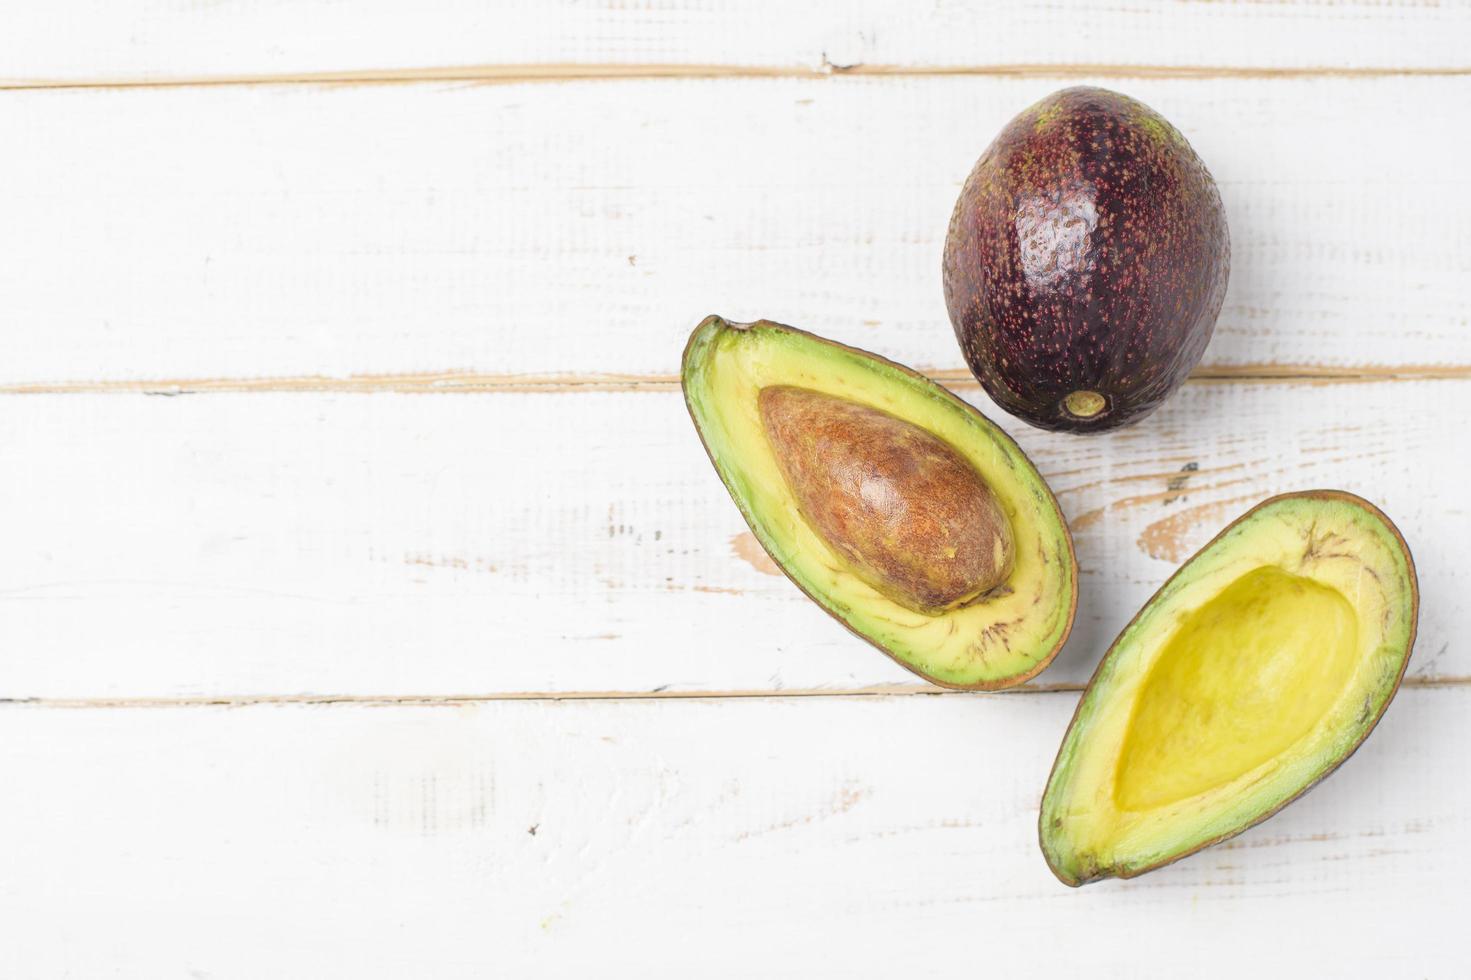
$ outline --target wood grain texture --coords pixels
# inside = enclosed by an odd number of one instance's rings
[[[278,3],[65,0],[7,8],[0,41],[0,209],[0,775],[0,977],[902,976],[1454,976],[1466,971],[1455,894],[1470,870],[1463,733],[1471,685],[1468,468],[1457,423],[1471,408],[1471,178],[1467,174],[1471,6],[1415,0],[1077,3],[669,0],[452,0]],[[1042,434],[998,415],[1045,471],[1076,529],[1084,598],[1072,643],[1027,694],[939,696],[837,626],[782,578],[747,532],[700,451],[673,378],[685,334],[703,314],[779,318],[929,369],[992,412],[962,367],[939,297],[940,238],[962,178],[1005,120],[1056,86],[1101,82],[1149,101],[1187,134],[1220,180],[1233,231],[1236,270],[1217,336],[1193,382],[1142,427],[1091,441]],[[1409,682],[1366,747],[1320,790],[1238,841],[1137,881],[1067,891],[1048,875],[1035,843],[1036,802],[1080,686],[1113,634],[1184,556],[1264,495],[1338,485],[1382,503],[1415,549],[1425,603]]]
[[[783,320],[933,371],[964,371],[942,304],[939,270],[943,233],[961,181],[988,140],[1015,111],[1056,86],[1046,79],[861,79],[632,82],[533,86],[334,87],[8,93],[0,101],[0,123],[20,150],[0,156],[0,198],[9,258],[0,269],[0,319],[17,328],[0,369],[0,385],[62,388],[108,381],[182,385],[358,386],[357,377],[449,379],[461,372],[536,379],[671,378],[687,331],[706,313]],[[1140,81],[1126,86],[1184,129],[1220,180],[1233,234],[1233,277],[1206,369],[1297,373],[1330,370],[1462,371],[1471,366],[1471,300],[1461,285],[1471,270],[1471,180],[1461,167],[1471,82],[1407,79]]]
[[[0,572],[0,646],[8,651],[1,695],[12,698],[227,697],[270,695],[439,696],[810,691],[914,684],[914,678],[847,633],[801,595],[762,556],[705,458],[676,391],[417,396],[265,393],[174,397],[55,395],[8,398],[0,428],[0,536],[8,550]],[[1464,557],[1471,526],[1464,489],[1471,475],[1446,422],[1471,412],[1471,380],[1349,385],[1273,384],[1188,385],[1144,424],[1102,437],[1080,438],[1007,425],[1048,479],[1074,529],[1080,566],[1080,602],[1074,635],[1040,684],[1081,683],[1116,632],[1181,561],[1248,506],[1274,493],[1317,487],[1350,489],[1380,504],[1402,529],[1418,562],[1424,600],[1412,678],[1471,678],[1471,609]],[[973,385],[959,392],[1005,422]]]
[[[1138,73],[1166,69],[1345,70],[1464,69],[1470,67],[1462,41],[1471,29],[1471,13],[1463,4],[1423,2],[1237,2],[1098,4],[1020,4],[999,0],[918,4],[833,0],[793,5],[777,0],[634,4],[567,0],[487,4],[464,0],[358,3],[349,8],[324,0],[278,5],[237,2],[186,4],[152,0],[121,5],[95,0],[67,0],[13,11],[0,42],[0,79],[9,84],[318,77],[392,77],[406,73],[479,78],[509,69],[522,77],[567,76],[597,65],[605,70],[762,71],[1067,70],[1079,65],[1113,64]]]
[[[470,709],[340,707],[101,711],[0,708],[0,834],[13,845],[0,850],[0,972],[8,976],[231,977],[416,976],[954,976],[979,970],[1016,977],[1069,975],[1083,961],[1096,977],[1162,973],[1235,978],[1247,973],[1349,977],[1456,976],[1466,960],[1453,936],[1462,910],[1450,897],[1471,870],[1463,839],[1471,831],[1462,748],[1466,692],[1404,690],[1364,749],[1311,795],[1239,839],[1138,880],[1066,889],[1048,873],[1034,840],[1037,800],[1074,696],[820,699],[581,704],[505,703]]]

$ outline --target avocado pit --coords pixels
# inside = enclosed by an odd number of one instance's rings
[[[1015,549],[1011,523],[982,475],[951,446],[925,429],[874,407],[798,386],[772,385],[760,389],[758,403],[762,426],[801,516],[866,584],[908,609],[931,614],[964,606],[1003,584],[1012,570]]]
[[[694,328],[682,359],[681,384],[692,419],[716,471],[751,530],[750,541],[809,598],[858,637],[930,683],[962,690],[994,690],[1019,684],[1043,670],[1067,640],[1077,606],[1077,567],[1066,522],[1040,472],[1005,432],[970,405],[922,375],[882,358],[766,319],[737,327],[713,315]],[[848,509],[852,525],[824,514],[832,499]],[[849,556],[866,555],[865,568]]]

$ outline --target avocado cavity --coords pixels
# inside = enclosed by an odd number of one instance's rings
[[[1352,677],[1357,639],[1357,617],[1347,599],[1335,588],[1272,566],[1262,566],[1241,576],[1188,617],[1157,659],[1137,699],[1116,775],[1115,800],[1121,810],[1145,811],[1197,795],[1228,782],[1281,754],[1313,730]]]
[[[1314,491],[1272,498],[1245,514],[1179,569],[1121,633],[1101,662],[1066,733],[1044,795],[1040,821],[1041,844],[1050,866],[1064,883],[1075,885],[1105,877],[1132,877],[1240,832],[1275,813],[1337,767],[1367,736],[1399,686],[1412,648],[1418,611],[1418,592],[1413,563],[1401,535],[1377,507],[1340,491]]]

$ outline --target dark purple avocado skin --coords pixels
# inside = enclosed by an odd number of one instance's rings
[[[1134,99],[1101,88],[1077,87],[1056,92],[1014,118],[979,159],[964,186],[951,219],[944,252],[943,279],[948,312],[968,364],[993,400],[1011,413],[1041,428],[1079,432],[1103,431],[1137,421],[1155,409],[1185,379],[1206,348],[1224,299],[1229,271],[1229,233],[1216,183],[1184,138],[1158,114]],[[1077,418],[1064,407],[1064,398],[1076,391],[1098,392],[1107,406],[1093,418]]]

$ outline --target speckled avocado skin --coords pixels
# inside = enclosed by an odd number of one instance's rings
[[[970,368],[998,405],[1044,429],[1092,433],[1132,423],[1150,413],[1185,379],[1206,348],[1223,301],[1229,272],[1229,233],[1216,183],[1184,138],[1160,115],[1136,100],[1101,88],[1077,87],[1056,92],[1014,118],[982,155],[964,185],[949,226],[943,262],[944,291],[950,318]],[[1072,392],[1096,392],[1106,400],[1102,411],[1088,419],[1070,413],[1064,402]]]

